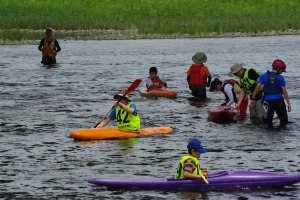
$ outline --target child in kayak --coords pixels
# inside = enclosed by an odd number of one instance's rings
[[[243,97],[240,95],[241,91],[241,85],[236,81],[232,79],[227,80],[223,82],[222,82],[217,78],[215,78],[211,83],[210,87],[210,91],[212,92],[216,90],[216,91],[220,91],[224,93],[226,100],[225,98],[225,103],[221,104],[221,106],[230,106],[234,103],[239,103],[237,102],[241,101],[239,109],[240,111],[240,115],[245,117],[247,109],[248,105],[248,98],[246,95],[244,98],[240,100],[240,96]]]
[[[136,106],[137,105],[133,104],[127,95],[125,96],[122,94],[118,94],[114,96],[114,99],[117,100],[114,104],[114,108],[113,109],[110,113],[107,119],[103,120],[97,127],[94,128],[104,127],[110,123],[112,119],[113,120],[117,119],[118,129],[124,130],[139,131],[140,129],[140,119],[137,113]]]
[[[167,83],[161,80],[157,74],[157,70],[158,71],[156,67],[151,67],[149,70],[149,76],[146,81],[146,85],[147,89],[161,88],[164,87],[162,86],[167,87]]]
[[[207,176],[208,171],[207,169],[201,170],[199,161],[198,160],[200,157],[201,153],[206,153],[207,151],[202,145],[201,141],[196,139],[194,139],[189,142],[187,146],[189,155],[187,156],[183,156],[180,161],[177,168],[174,178],[188,178],[192,179],[203,178],[201,175]]]

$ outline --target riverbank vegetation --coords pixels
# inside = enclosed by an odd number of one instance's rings
[[[94,29],[107,30],[137,30],[137,34],[149,35],[153,34],[166,35],[178,34],[182,35],[186,34],[191,35],[205,35],[211,33],[215,33],[219,34],[240,32],[243,33],[255,33],[275,31],[296,30],[300,30],[300,19],[299,15],[300,5],[300,0],[217,0],[213,1],[209,0],[62,0],[2,0],[0,8],[0,38],[16,40],[31,39],[31,37],[23,34],[19,31],[24,29],[37,30],[42,30],[46,27],[50,26],[57,30],[90,30]]]

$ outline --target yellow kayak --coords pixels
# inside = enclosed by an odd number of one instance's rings
[[[139,132],[135,131],[132,131],[120,130],[116,128],[104,127],[102,128],[95,128],[85,129],[75,130],[70,133],[70,137],[74,139],[75,140],[92,140],[113,139],[118,139],[134,137],[138,137],[142,135],[149,135],[161,133],[162,134],[169,134],[173,132],[173,129],[169,127],[155,127],[141,128]]]

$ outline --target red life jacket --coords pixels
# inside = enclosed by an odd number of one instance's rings
[[[237,81],[233,79],[231,79],[224,81],[224,85],[223,83],[224,86],[228,83],[232,85],[232,87],[235,83],[236,84],[240,87],[241,87],[241,84]]]
[[[198,64],[193,64],[190,68],[190,76],[189,85],[192,86],[206,86],[206,79],[207,77],[202,76],[200,73],[200,71],[203,66],[204,65]]]
[[[162,82],[159,77],[160,76],[156,76],[156,78],[155,79],[151,79],[150,76],[147,78],[150,78],[153,84],[154,85],[158,85],[162,84]]]

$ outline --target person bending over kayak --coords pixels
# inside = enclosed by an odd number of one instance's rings
[[[232,79],[230,79],[226,81],[223,83],[217,78],[215,78],[211,83],[210,90],[211,92],[217,90],[215,91],[220,91],[224,93],[226,100],[225,98],[225,103],[221,104],[221,106],[231,106],[234,102],[236,103],[238,102],[240,97],[242,98],[241,94],[240,96],[241,90],[241,85],[236,81]],[[245,116],[246,114],[248,103],[248,98],[246,94],[245,96],[241,101],[240,108],[239,106],[240,114],[241,116]]]
[[[202,178],[201,174],[205,176],[206,177],[208,173],[208,169],[201,170],[199,161],[198,160],[200,157],[201,153],[206,153],[207,151],[202,145],[201,141],[196,139],[194,139],[189,142],[187,146],[189,155],[187,156],[183,156],[180,161],[178,165],[177,169],[175,173],[174,178],[193,178],[191,179]]]
[[[109,115],[107,119],[103,120],[96,128],[104,127],[109,124],[112,120],[117,120],[118,129],[123,130],[139,131],[140,129],[140,119],[137,113],[136,105],[132,103],[128,96],[123,96],[123,94],[118,94],[114,96],[114,99],[117,100],[114,104],[114,108]]]
[[[149,70],[149,76],[146,81],[146,85],[147,89],[161,88],[164,87],[162,86],[167,87],[167,83],[161,80],[157,74],[157,70],[158,71],[156,67],[151,67]]]

